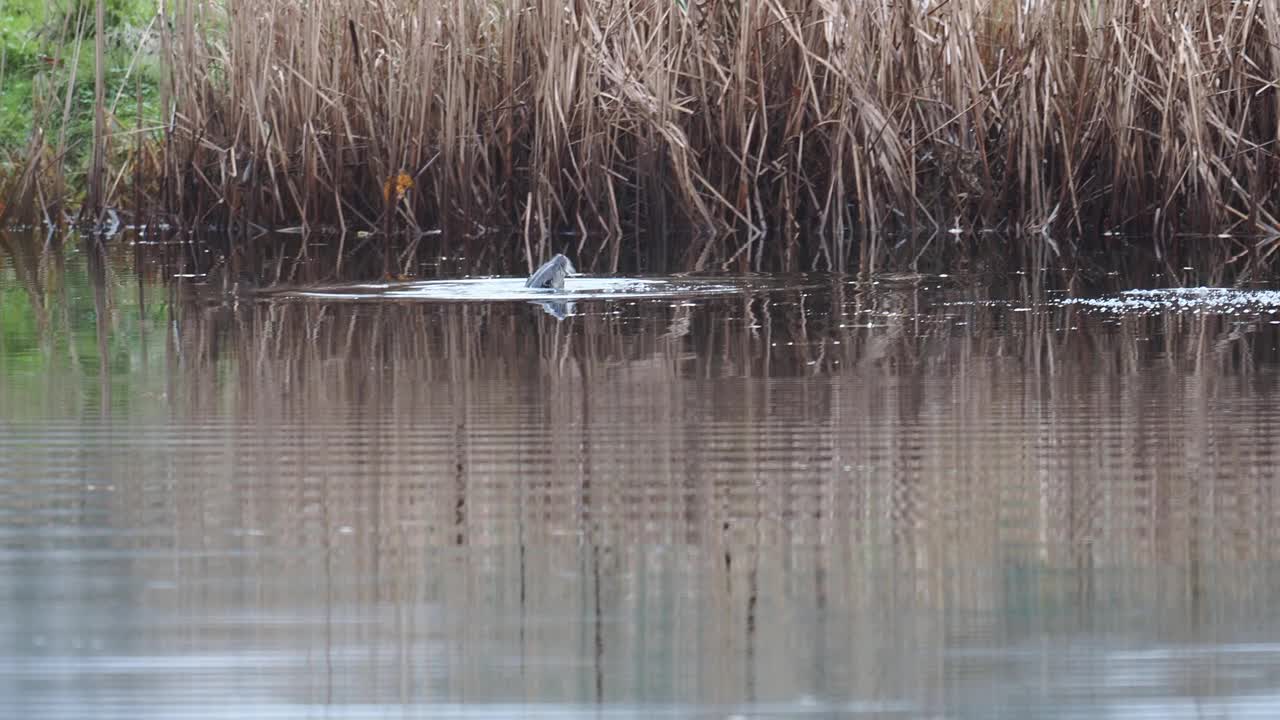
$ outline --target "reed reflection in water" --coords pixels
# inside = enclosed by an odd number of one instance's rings
[[[935,279],[872,286],[832,277],[800,290],[691,301],[584,302],[563,322],[526,303],[338,302],[275,298],[229,301],[148,284],[140,295],[126,270],[80,268],[73,256],[60,284],[68,296],[41,327],[8,332],[0,348],[0,715],[39,717],[451,716],[474,715],[1012,717],[1271,717],[1280,707],[1277,451],[1277,327],[1270,318],[1180,313],[1114,316]],[[70,347],[101,348],[105,360],[59,361]]]

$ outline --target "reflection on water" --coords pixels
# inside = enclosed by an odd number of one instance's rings
[[[1024,276],[998,290],[949,277],[880,283],[806,277],[803,290],[766,286],[719,297],[580,299],[563,321],[526,302],[343,301],[293,296],[229,299],[161,280],[158,268],[72,249],[46,256],[0,245],[0,716],[27,717],[692,717],[1274,717],[1280,710],[1280,494],[1274,489],[1280,412],[1276,311],[1114,313],[1023,290]]]

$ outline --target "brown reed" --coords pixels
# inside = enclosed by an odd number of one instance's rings
[[[504,265],[532,265],[554,251],[568,251],[586,270],[613,271],[624,265],[664,269],[870,269],[963,250],[1042,262],[1087,249],[1115,249],[1112,231],[1153,235],[1160,253],[1175,252],[1174,235],[1191,231],[1231,236],[1213,243],[1218,256],[1260,266],[1271,261],[1280,229],[1276,154],[1280,109],[1280,8],[1269,0],[1197,0],[1086,2],[955,0],[622,0],[409,2],[405,0],[275,0],[265,3],[165,0],[173,21],[161,43],[171,75],[164,90],[174,109],[167,137],[162,204],[188,223],[381,231],[360,247],[403,254],[392,231],[443,230],[444,251]]]

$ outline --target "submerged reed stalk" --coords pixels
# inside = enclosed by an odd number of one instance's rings
[[[987,0],[591,0],[411,2],[407,0],[283,0],[267,3],[173,0],[174,25],[163,43],[170,65],[175,118],[166,164],[171,205],[190,221],[361,228],[447,228],[442,240],[471,257],[523,264],[566,250],[586,269],[615,270],[622,262],[704,268],[875,267],[894,252],[886,234],[944,238],[908,246],[911,255],[954,247],[952,237],[1001,254],[980,229],[1029,237],[1014,252],[1050,256],[1086,245],[1104,247],[1101,231],[1214,231],[1250,236],[1229,247],[1268,257],[1280,226],[1276,187],[1280,60],[1280,10],[1275,2],[1198,0],[1086,2]],[[393,203],[384,202],[383,187],[403,170],[413,187]]]

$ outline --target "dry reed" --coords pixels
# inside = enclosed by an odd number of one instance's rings
[[[390,259],[413,251],[390,230],[443,230],[444,251],[499,266],[530,265],[554,251],[568,251],[584,269],[613,271],[626,266],[693,269],[867,269],[968,249],[1040,263],[1085,249],[1114,249],[1109,231],[1153,234],[1159,253],[1176,251],[1168,238],[1190,231],[1231,235],[1214,243],[1218,256],[1264,266],[1277,248],[1276,141],[1280,126],[1275,78],[1280,69],[1280,9],[1274,1],[1065,2],[989,0],[694,0],[451,2],[284,0],[262,3],[165,0],[173,21],[160,41],[171,73],[162,92],[174,110],[167,128],[161,204],[187,223],[383,231],[363,244]]]

